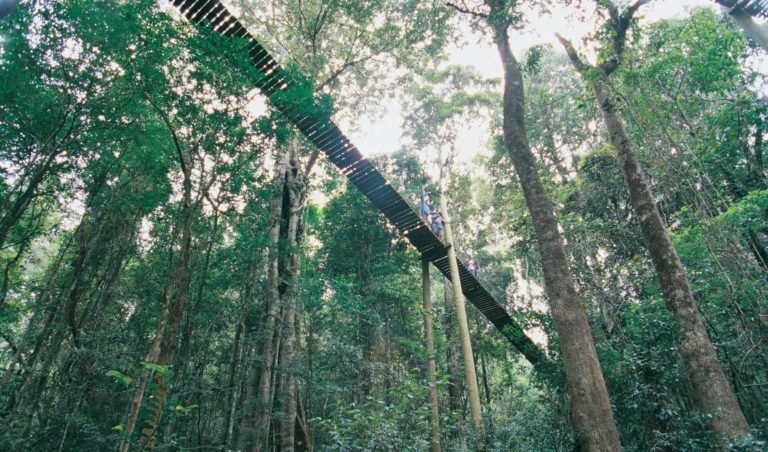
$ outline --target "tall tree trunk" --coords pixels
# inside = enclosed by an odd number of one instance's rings
[[[68,290],[67,300],[65,306],[65,316],[70,328],[75,348],[80,346],[77,322],[77,308],[81,297],[81,293],[84,276],[84,268],[90,259],[93,251],[99,241],[106,219],[104,215],[98,215],[91,229],[86,225],[78,230],[79,239],[80,245],[77,253],[72,262],[72,282]],[[86,219],[84,218],[82,224],[86,223]]]
[[[616,153],[616,157],[629,192],[633,208],[638,218],[646,245],[651,255],[662,289],[667,307],[675,315],[677,333],[676,341],[687,374],[692,386],[695,404],[702,412],[713,415],[711,425],[715,432],[730,437],[749,432],[750,428],[718,360],[694,298],[683,266],[662,221],[645,174],[633,150],[622,121],[608,90],[604,76],[600,76],[591,83]]]
[[[193,334],[197,326],[194,318],[201,305],[207,285],[211,255],[218,231],[219,221],[219,214],[218,205],[213,205],[213,224],[207,238],[202,267],[199,272],[200,274],[195,297],[189,308],[184,311],[180,327],[181,338],[178,350],[172,362],[174,371],[173,379],[175,387],[184,387],[187,381],[188,363],[194,357],[190,349]],[[175,419],[168,424],[163,433],[165,438],[171,438],[175,431],[179,420]],[[203,333],[201,337],[207,337]],[[184,399],[180,401],[187,403]],[[193,376],[192,381],[195,381]]]
[[[194,317],[198,310],[203,299],[207,283],[210,265],[210,261],[219,226],[219,214],[218,205],[213,205],[213,222],[210,233],[208,237],[202,267],[200,270],[200,280],[198,285],[194,302],[185,313],[182,328],[182,338],[180,343],[178,356],[174,359],[174,367],[178,370],[175,379],[180,382],[184,381],[184,378],[190,353],[190,345],[195,326]]]
[[[295,428],[297,416],[297,383],[295,367],[297,363],[296,340],[297,332],[296,323],[299,290],[301,222],[307,191],[307,184],[297,159],[295,145],[291,153],[291,157],[286,182],[289,207],[287,229],[288,249],[285,257],[284,274],[282,280],[286,286],[282,294],[285,317],[282,344],[280,355],[280,367],[282,372],[281,385],[281,396],[279,400],[282,405],[280,425],[281,451],[289,452],[294,450],[295,436]]]
[[[425,340],[427,359],[427,377],[430,388],[430,416],[431,434],[430,447],[432,452],[440,452],[441,448],[440,441],[440,428],[437,384],[434,336],[432,321],[432,312],[431,293],[429,269],[430,262],[426,259],[422,259],[422,275]]]
[[[535,230],[545,279],[545,287],[556,329],[560,339],[561,351],[565,365],[568,393],[570,400],[571,418],[582,448],[589,451],[616,451],[622,449],[602,371],[597,356],[585,312],[580,304],[564,249],[563,240],[549,200],[537,172],[536,166],[526,135],[524,113],[525,109],[523,79],[519,65],[510,48],[507,29],[509,24],[502,22],[494,24],[495,41],[504,69],[505,77],[503,103],[503,132],[505,145],[509,153],[519,179]],[[494,11],[503,17],[504,11]]]
[[[156,336],[146,357],[146,362],[168,367],[172,364],[178,345],[178,332],[186,303],[189,295],[191,250],[191,229],[194,212],[191,197],[192,183],[188,172],[184,170],[184,181],[182,207],[181,238],[178,260],[170,277],[168,292],[165,297],[165,306],[157,329]],[[152,415],[145,427],[140,430],[139,447],[153,448],[158,425],[162,416],[163,405],[169,389],[168,372],[148,370],[142,377],[137,387],[131,402],[131,407],[125,431],[126,438],[130,438],[136,428],[140,409],[149,380],[153,379],[157,392],[153,396],[152,404],[148,407]],[[124,440],[118,449],[122,452],[127,452],[130,446],[130,440]]]
[[[440,191],[440,203],[444,219],[445,241],[448,247],[448,256],[453,292],[455,309],[461,347],[464,360],[467,392],[470,406],[470,410],[474,423],[475,428],[480,438],[483,437],[484,428],[476,373],[464,298],[461,286],[456,255],[452,240],[451,221],[447,209],[447,203],[442,188],[442,178],[441,176]]]
[[[256,349],[260,356],[259,371],[251,369],[251,375],[259,380],[250,383],[245,410],[241,423],[239,443],[238,449],[259,451],[265,449],[267,444],[271,411],[272,367],[274,360],[274,342],[275,330],[280,314],[279,273],[280,238],[285,178],[287,170],[286,165],[281,165],[274,185],[269,222],[268,237],[269,250],[265,307],[263,314],[262,328],[251,333],[256,336]]]
[[[227,377],[227,383],[225,387],[226,395],[225,394],[224,413],[225,419],[219,442],[223,445],[232,448],[232,444],[234,436],[234,430],[235,418],[238,395],[237,375],[242,361],[243,349],[244,324],[242,320],[238,320],[233,343],[232,350]]]
[[[286,157],[286,161],[280,167],[271,208],[268,237],[270,248],[264,328],[260,332],[261,367],[255,393],[251,400],[256,406],[242,418],[240,448],[258,451],[265,450],[270,442],[270,430],[275,389],[279,386],[282,418],[280,425],[280,437],[282,449],[293,449],[297,405],[297,383],[295,373],[291,368],[295,364],[296,348],[296,310],[299,269],[298,245],[301,237],[300,223],[307,192],[305,180],[293,149]],[[285,323],[280,325],[281,313]],[[279,378],[281,385],[275,385]],[[277,334],[282,329],[285,334]]]

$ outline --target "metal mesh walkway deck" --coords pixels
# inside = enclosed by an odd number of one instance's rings
[[[219,0],[172,0],[173,5],[191,22],[208,28],[222,35],[246,40],[252,65],[260,72],[256,85],[270,100],[271,104],[289,120],[336,165],[341,172],[353,183],[418,250],[424,257],[433,263],[444,276],[451,278],[446,248],[408,204],[338,128],[333,121],[319,117],[317,106],[312,102],[291,102],[279,94],[289,92],[296,84],[268,52],[225,7]],[[481,284],[469,272],[463,264],[459,262],[459,272],[464,296],[533,364],[543,363],[546,359],[543,353],[523,332],[521,328]]]
[[[768,18],[768,0],[714,0],[719,4],[729,8],[739,7],[740,8],[753,17]]]

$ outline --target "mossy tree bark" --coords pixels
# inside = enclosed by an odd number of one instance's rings
[[[257,345],[258,364],[254,361],[249,372],[250,378],[238,442],[238,449],[259,451],[269,448],[274,405],[279,404],[279,438],[281,450],[292,450],[294,446],[298,383],[294,368],[297,354],[296,327],[299,271],[299,246],[302,232],[301,217],[306,203],[307,189],[306,177],[299,164],[295,147],[287,151],[274,184],[268,233],[269,253],[267,279],[266,300],[260,325],[250,333],[258,336]]]

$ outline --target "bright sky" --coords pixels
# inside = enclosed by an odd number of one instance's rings
[[[561,48],[555,37],[556,32],[570,39],[576,44],[588,33],[595,28],[593,24],[573,16],[573,10],[563,7],[554,7],[551,16],[530,17],[529,31],[511,35],[511,42],[514,50],[519,57],[524,50],[534,45],[549,44],[556,48]],[[365,120],[354,128],[344,121],[339,121],[341,128],[367,157],[396,151],[403,145],[401,124],[403,120],[400,104],[394,101],[388,107],[383,117],[375,120]],[[449,49],[449,60],[447,64],[456,64],[472,66],[481,74],[487,77],[499,78],[503,75],[500,60],[495,48],[488,39],[473,35],[467,28],[465,41],[470,44]],[[666,18],[683,17],[694,7],[705,5],[716,6],[711,0],[657,0],[641,8],[640,13],[642,20],[651,22]],[[458,160],[468,160],[481,148],[487,139],[487,130],[466,130],[459,140],[460,155]]]

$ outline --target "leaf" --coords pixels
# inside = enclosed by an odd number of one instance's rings
[[[147,369],[157,372],[161,374],[166,374],[170,372],[169,366],[165,365],[162,365],[154,363],[146,362],[142,362],[142,365]]]
[[[116,370],[109,370],[104,374],[108,377],[114,378],[116,382],[120,383],[126,386],[130,386],[131,382],[132,382],[132,378]]]

